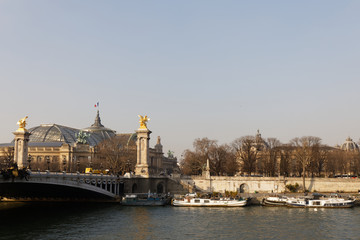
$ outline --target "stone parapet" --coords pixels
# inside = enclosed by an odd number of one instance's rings
[[[287,192],[286,185],[299,185],[299,191],[302,191],[303,179],[301,178],[267,177],[235,177],[211,176],[211,180],[201,176],[193,176],[189,177],[183,176],[180,180],[181,182],[195,186],[194,188],[198,191],[209,192],[223,192],[228,191],[248,193],[253,193],[257,192],[262,193],[282,193]],[[358,192],[360,189],[360,179],[344,178],[305,178],[305,188],[311,192]]]

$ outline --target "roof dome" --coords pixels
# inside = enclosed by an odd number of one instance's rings
[[[105,127],[101,124],[101,120],[99,114],[99,110],[97,110],[97,113],[94,124],[93,124],[89,127],[83,129],[83,131],[88,132],[92,133],[90,134],[95,134],[103,140],[109,139],[115,136],[116,135],[116,131],[110,129]]]
[[[340,148],[345,151],[357,151],[357,152],[359,151],[359,147],[357,143],[355,143],[349,136],[343,144],[342,144]]]

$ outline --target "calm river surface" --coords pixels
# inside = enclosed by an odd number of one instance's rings
[[[135,239],[139,240],[146,239],[275,239],[360,239],[360,207],[349,209],[307,209],[275,208],[256,206],[233,208],[178,208],[169,206],[165,207],[126,207],[114,204],[28,203],[0,203],[0,239]]]

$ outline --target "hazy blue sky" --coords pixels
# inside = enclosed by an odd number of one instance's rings
[[[349,135],[357,142],[360,136],[360,113],[359,109],[360,71],[360,1],[320,1],[219,1],[151,1],[31,0],[0,0],[0,53],[1,109],[0,142],[11,142],[19,119],[28,114],[28,129],[46,122],[77,128],[89,127],[94,121],[96,110],[93,105],[99,101],[102,124],[119,132],[132,132],[139,127],[137,114],[148,115],[151,119],[148,126],[152,133],[151,146],[155,145],[157,136],[161,136],[165,151],[172,149],[179,158],[186,148],[191,148],[195,138],[206,137],[219,140],[219,144],[228,143],[241,136],[252,135],[259,129],[263,137],[277,137],[283,144],[295,137],[311,135],[321,137],[324,143],[330,145],[341,144]]]

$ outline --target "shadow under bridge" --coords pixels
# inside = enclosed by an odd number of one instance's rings
[[[0,196],[17,200],[54,200],[83,201],[119,201],[119,197],[123,194],[123,188],[124,184],[121,178],[113,175],[91,174],[69,173],[34,172],[33,172],[25,178],[13,177],[6,179],[4,177],[0,178]]]

